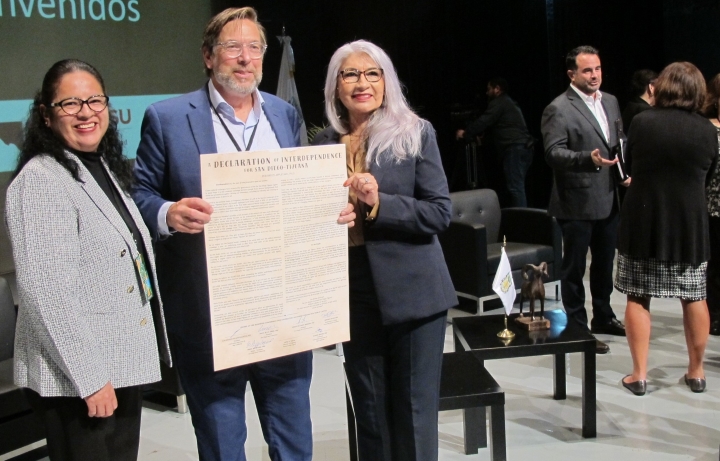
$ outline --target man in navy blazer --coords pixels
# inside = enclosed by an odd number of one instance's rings
[[[266,46],[265,35],[253,8],[231,8],[215,16],[206,26],[202,49],[209,83],[197,91],[151,105],[145,114],[135,168],[137,182],[133,196],[156,241],[157,268],[160,288],[166,301],[168,329],[182,384],[187,396],[201,460],[245,461],[244,444],[246,438],[244,394],[248,381],[251,385],[271,460],[312,460],[312,444],[309,393],[312,368],[311,351],[220,371],[214,373],[205,250],[202,232],[212,213],[212,205],[201,198],[200,154],[295,147],[300,144],[299,117],[293,107],[276,97],[256,90],[262,76],[262,59]]]
[[[569,318],[587,328],[588,318],[585,308],[585,291],[583,283],[588,247],[592,255],[590,274],[593,316],[591,332],[625,335],[624,326],[616,317],[610,305],[610,296],[613,290],[612,273],[619,218],[616,183],[609,168],[618,161],[613,159],[612,148],[619,142],[615,125],[616,120],[622,120],[616,97],[598,90],[603,80],[599,53],[594,47],[580,46],[569,52],[566,59],[567,72],[572,84],[544,110],[541,127],[547,163],[553,168],[554,178],[548,213],[558,219],[563,235],[563,259],[561,269],[561,287],[563,304]],[[604,342],[597,341],[596,353],[607,353],[610,349]]]

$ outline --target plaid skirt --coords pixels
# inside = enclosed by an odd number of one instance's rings
[[[706,299],[706,281],[707,261],[696,266],[686,263],[671,261],[664,261],[651,258],[640,258],[619,253],[617,260],[617,269],[615,281],[615,286],[617,290],[625,294],[641,297],[678,298],[693,301]]]

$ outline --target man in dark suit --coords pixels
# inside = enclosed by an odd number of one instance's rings
[[[616,98],[599,90],[603,78],[598,52],[594,47],[582,46],[572,50],[566,57],[567,73],[571,81],[570,88],[547,106],[543,114],[541,128],[544,144],[546,161],[553,168],[554,178],[548,212],[557,219],[562,230],[564,250],[561,272],[561,285],[563,304],[569,318],[587,328],[588,317],[585,308],[585,290],[583,284],[588,247],[591,252],[590,285],[593,313],[591,332],[625,336],[625,327],[616,317],[610,305],[610,296],[613,290],[612,273],[619,215],[616,186],[609,167],[616,163],[611,152],[618,141],[614,122],[622,117]],[[598,340],[596,350],[600,354],[609,352],[608,345]]]
[[[229,8],[211,19],[204,32],[202,51],[209,82],[197,91],[151,105],[145,113],[135,167],[136,184],[133,197],[155,239],[159,286],[167,305],[168,330],[182,385],[187,396],[201,461],[245,461],[244,444],[246,437],[244,397],[247,383],[251,385],[272,461],[297,460],[311,461],[312,456],[312,431],[309,395],[312,367],[311,351],[214,372],[205,248],[202,232],[213,211],[211,204],[201,198],[200,154],[295,147],[300,144],[300,124],[298,114],[292,106],[274,96],[257,90],[262,76],[262,60],[266,47],[265,33],[253,8]],[[354,219],[354,213],[349,213],[337,222],[348,222]]]

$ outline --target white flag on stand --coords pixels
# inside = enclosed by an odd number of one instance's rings
[[[283,52],[282,56],[276,96],[288,102],[296,109],[301,121],[301,129],[300,131],[301,145],[306,146],[308,145],[307,131],[299,101],[299,97],[294,78],[295,67],[294,54],[291,45],[291,39],[289,35],[277,36],[283,48]]]
[[[501,257],[499,265],[492,284],[492,289],[501,299],[507,315],[511,313],[516,295],[516,291],[512,275],[511,267],[504,247],[501,250]]]

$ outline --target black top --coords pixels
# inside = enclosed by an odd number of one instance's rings
[[[697,265],[710,259],[709,245],[708,216],[704,190],[708,175],[718,156],[718,144],[717,131],[709,120],[695,113],[673,108],[657,108],[635,116],[632,131],[628,139],[627,162],[632,179],[622,207],[618,241],[618,250],[622,253],[631,256],[692,264]]]
[[[515,101],[510,98],[507,94],[502,94],[491,100],[486,110],[479,118],[468,125],[464,137],[470,141],[490,128],[492,128],[491,132],[496,148],[500,151],[512,144],[527,144],[533,139],[529,133],[521,110]]]
[[[629,134],[632,120],[638,114],[644,111],[648,110],[653,107],[640,97],[636,96],[630,101],[628,103],[622,113],[623,126],[625,130],[626,135]]]

